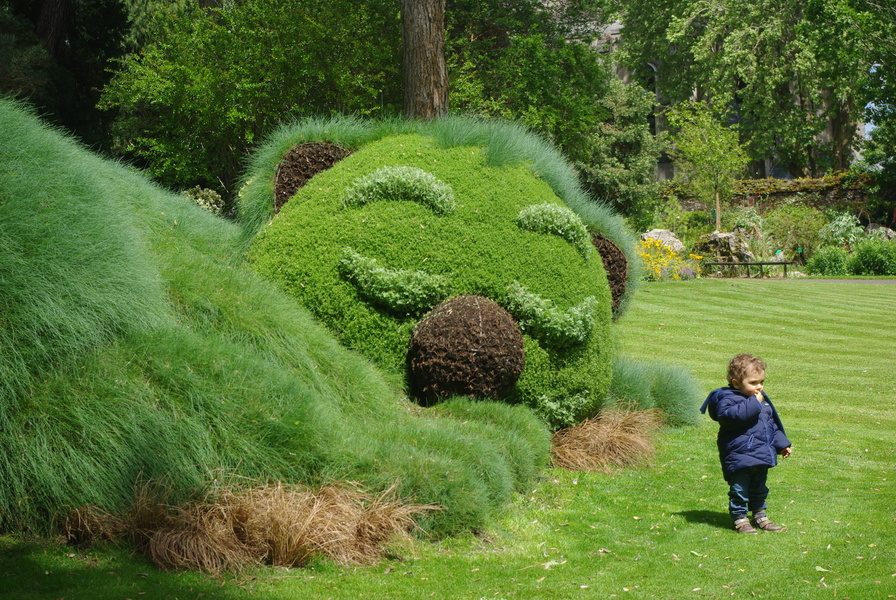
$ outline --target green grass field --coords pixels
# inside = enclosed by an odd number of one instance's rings
[[[86,550],[0,537],[0,598],[32,599],[195,598],[506,598],[680,598],[869,599],[896,597],[896,433],[896,346],[892,338],[892,317],[896,302],[896,285],[871,282],[701,280],[644,285],[618,328],[620,349],[631,358],[656,359],[689,367],[707,391],[724,383],[725,362],[741,350],[761,355],[768,363],[766,390],[776,403],[796,451],[770,474],[769,515],[789,528],[786,533],[739,537],[729,529],[725,490],[715,453],[713,424],[706,418],[696,426],[661,433],[653,465],[609,475],[546,471],[528,493],[519,495],[496,526],[480,535],[450,538],[439,543],[418,542],[393,549],[397,558],[369,567],[345,568],[321,561],[297,570],[264,569],[218,580],[195,574],[163,573],[125,551],[105,548]]]

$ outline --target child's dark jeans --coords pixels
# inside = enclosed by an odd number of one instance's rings
[[[748,511],[755,513],[765,510],[766,506],[766,499],[770,491],[766,484],[769,467],[765,466],[754,466],[723,474],[729,486],[729,511],[733,518],[736,518],[747,515]]]

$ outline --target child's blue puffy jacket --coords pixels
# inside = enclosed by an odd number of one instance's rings
[[[748,467],[765,465],[771,467],[777,465],[777,455],[791,445],[777,412],[767,395],[763,394],[767,404],[761,404],[755,396],[748,396],[736,388],[724,387],[712,391],[701,408],[701,413],[709,412],[709,416],[720,424],[717,443],[723,471],[728,473]]]

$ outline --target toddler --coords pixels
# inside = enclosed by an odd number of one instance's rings
[[[729,510],[737,533],[758,534],[748,518],[748,512],[752,512],[755,526],[765,531],[782,531],[784,528],[772,522],[766,515],[766,499],[770,491],[766,484],[768,469],[777,465],[777,455],[787,458],[793,451],[777,412],[763,389],[766,365],[760,358],[747,354],[739,354],[730,360],[727,377],[730,386],[712,390],[701,408],[701,414],[708,410],[711,418],[719,423],[717,443],[724,477],[729,486]]]

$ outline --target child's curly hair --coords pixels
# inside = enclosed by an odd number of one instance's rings
[[[739,354],[732,358],[728,365],[727,376],[729,383],[736,381],[741,381],[752,371],[762,374],[766,369],[766,364],[761,358],[748,354]]]

